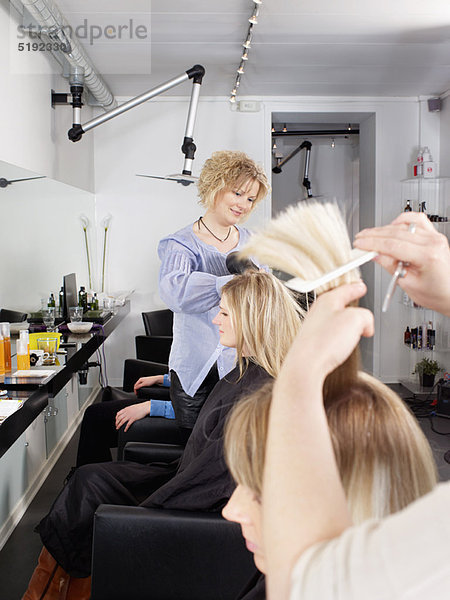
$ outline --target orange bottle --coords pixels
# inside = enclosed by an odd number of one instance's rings
[[[2,322],[4,323],[0,323],[0,328],[3,339],[4,347],[4,359],[5,371],[7,372],[11,371],[11,353],[10,330],[10,323],[6,322]]]
[[[0,330],[0,375],[4,375],[5,373],[5,362],[4,345],[4,341]]]
[[[28,370],[30,367],[30,360],[26,340],[21,338],[21,339],[17,340],[16,348],[17,352],[16,351],[17,357],[17,370]]]

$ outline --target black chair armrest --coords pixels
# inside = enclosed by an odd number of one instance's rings
[[[101,505],[95,515],[93,548],[92,591],[91,600],[234,600],[255,572],[252,556],[246,548],[238,525],[224,520],[219,514],[106,505]]]
[[[173,340],[172,336],[151,336],[139,335],[135,337],[136,356],[138,359],[154,361],[162,363],[168,363],[171,345]]]
[[[184,450],[184,446],[172,444],[165,444],[138,442],[130,442],[125,443],[123,454],[123,459],[145,464],[152,462],[166,462],[168,463],[180,458]]]
[[[118,460],[122,460],[124,447],[127,442],[142,442],[168,444],[185,445],[185,439],[176,424],[175,420],[171,420],[160,417],[147,417],[134,422],[130,427],[126,433],[123,426],[119,431],[118,438]]]
[[[127,359],[124,364],[123,389],[128,392],[133,391],[135,382],[141,377],[168,373],[168,365],[163,363],[159,363],[134,359]],[[168,388],[161,388],[167,393]]]

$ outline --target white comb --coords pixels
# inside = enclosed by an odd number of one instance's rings
[[[287,287],[301,293],[308,293],[356,268],[370,261],[377,256],[377,252],[371,251],[365,251],[358,249],[352,249],[351,251],[352,259],[345,264],[333,270],[314,280],[305,280],[298,277],[286,281]]]

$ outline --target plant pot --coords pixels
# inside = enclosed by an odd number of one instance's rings
[[[422,373],[424,374],[420,374],[420,383],[422,387],[428,387],[432,388],[434,386],[435,376],[435,375],[426,374]]]

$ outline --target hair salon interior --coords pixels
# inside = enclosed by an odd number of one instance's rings
[[[0,307],[32,314],[52,292],[57,299],[65,275],[75,272],[77,285],[97,295],[101,304],[130,309],[108,338],[96,359],[103,367],[90,366],[85,384],[76,373],[58,395],[56,410],[41,412],[8,447],[0,459],[0,595],[3,600],[19,599],[17,584],[4,585],[10,573],[19,568],[27,582],[37,557],[39,539],[32,528],[49,508],[70,465],[58,466],[73,441],[85,407],[98,396],[100,382],[121,386],[124,360],[135,357],[135,337],[144,333],[142,313],[166,308],[158,293],[158,241],[201,215],[196,186],[179,183],[184,169],[197,177],[205,160],[217,149],[241,150],[263,166],[270,177],[271,191],[245,225],[255,231],[281,210],[309,196],[336,201],[344,213],[351,237],[364,227],[389,223],[403,209],[424,210],[442,232],[450,233],[450,9],[449,0],[343,1],[267,0],[108,0],[0,0],[0,63],[1,81],[0,188],[1,218]],[[364,367],[387,384],[403,384],[403,393],[424,400],[415,366],[423,357],[437,361],[441,369],[438,378],[450,370],[450,324],[440,315],[415,307],[397,290],[387,312],[380,312],[390,277],[371,262],[361,269],[369,291],[364,302],[375,312],[375,336],[361,345]],[[442,459],[449,438],[428,432],[432,436],[442,478],[450,477],[449,465]],[[196,148],[194,161],[181,150],[185,135],[193,138]],[[450,433],[450,422],[442,416],[431,426]],[[205,68],[203,77],[185,75],[197,64]],[[57,481],[44,496],[46,477]],[[127,111],[119,108],[131,100]]]

